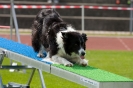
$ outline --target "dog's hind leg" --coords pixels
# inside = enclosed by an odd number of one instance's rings
[[[41,45],[40,49],[37,55],[37,56],[43,58],[41,57],[45,57],[44,52],[46,52],[44,47],[45,46]]]

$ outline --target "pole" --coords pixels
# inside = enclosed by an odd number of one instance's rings
[[[84,5],[82,5],[81,8],[82,16],[81,20],[82,24],[82,32],[83,32],[85,27],[84,26]]]
[[[133,28],[133,20],[132,22],[133,16],[133,10],[131,9],[130,12],[130,34],[132,34]],[[133,0],[131,0],[130,9],[131,7],[132,9],[133,5]]]
[[[17,30],[15,30],[17,37],[19,43],[21,43],[19,34],[18,29],[18,23],[17,22],[15,10],[13,0],[11,0],[11,6],[12,14],[14,22],[15,28]]]
[[[11,15],[10,15],[11,17],[10,17],[10,25],[11,25],[11,27],[12,27],[12,25],[13,23],[12,23],[12,18],[14,22],[14,25],[15,25],[15,33],[16,33],[17,39],[20,44],[22,42],[20,41],[20,35],[18,30],[18,23],[17,23],[16,13],[15,13],[15,8],[14,8],[14,0],[9,1],[11,2],[11,7],[10,8],[11,8]],[[24,69],[23,72],[26,73],[26,70]],[[12,30],[11,30],[11,35],[12,35]],[[9,62],[12,63],[12,60]],[[12,29],[12,28],[11,28]]]
[[[12,7],[11,3],[13,3],[12,0],[10,2],[10,7],[11,5],[10,10],[10,38],[12,41],[12,32],[13,26],[12,13]]]
[[[12,36],[13,34],[13,22],[12,9],[12,4],[11,3],[14,3],[12,2],[14,1],[10,0],[10,35],[10,39],[13,40]],[[12,65],[12,60],[10,58],[10,65]]]

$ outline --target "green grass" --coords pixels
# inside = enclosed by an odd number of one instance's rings
[[[86,58],[89,59],[89,65],[95,67],[108,71],[133,79],[133,74],[132,76],[133,71],[132,66],[133,68],[133,61],[132,63],[133,57],[133,51],[104,51],[90,50],[92,51],[87,51],[87,53]],[[48,88],[79,88],[87,88],[82,86],[66,80],[53,75],[45,72],[43,72],[44,77],[45,79],[45,83],[47,87]],[[6,84],[9,82],[14,82],[21,83],[25,84],[28,80],[28,78],[30,75],[31,70],[27,70],[27,72],[25,73],[19,72],[15,72],[11,73],[7,70],[0,70],[0,74],[3,80],[3,83]],[[31,83],[31,88],[41,88],[41,86],[39,76],[36,70],[36,72]],[[9,64],[9,60],[7,59],[5,59],[3,63],[5,64]]]
[[[133,58],[133,51],[88,51],[87,53],[87,57],[89,60],[89,65],[102,69],[106,70],[107,71],[121,75],[129,78],[133,79],[133,74],[132,76],[133,70],[133,60],[132,62]]]

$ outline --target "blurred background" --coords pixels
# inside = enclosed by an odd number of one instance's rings
[[[88,9],[86,8],[84,12],[84,16],[85,30],[98,31],[129,31],[130,15],[130,10],[107,10],[99,9]],[[14,0],[14,4],[17,5],[75,5],[73,6],[80,5],[92,6],[96,6],[121,7],[126,7],[126,8],[130,7],[131,1],[129,0]],[[16,9],[16,14],[19,28],[24,29],[30,29],[31,27],[31,25],[36,15],[40,10],[41,9]],[[82,29],[81,26],[81,8],[76,8],[70,9],[66,8],[60,9],[61,8],[57,9],[57,10],[65,21],[74,25],[77,30],[81,30]],[[0,25],[10,25],[10,9],[0,9]],[[0,4],[10,4],[10,0],[0,0]]]

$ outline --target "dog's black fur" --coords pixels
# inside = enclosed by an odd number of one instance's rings
[[[62,35],[61,38],[63,41],[63,46],[66,53],[66,55],[67,53],[70,57],[72,53],[73,52],[77,54],[79,54],[78,51],[82,46],[85,51],[85,44],[87,40],[86,34],[81,34],[77,32],[73,31],[65,32],[62,31],[66,31],[68,30],[67,27],[70,26],[70,25],[63,21],[63,20],[59,14],[53,9],[44,9],[39,12],[34,20],[33,24],[32,25],[32,45],[35,51],[38,52],[39,52],[42,46],[44,47],[45,51],[49,52],[49,57],[52,58],[52,56],[57,55],[61,47],[59,47],[59,44],[57,42],[57,35],[60,31]],[[85,53],[86,52],[82,52],[83,57]],[[39,57],[41,57],[44,55],[39,55]],[[60,57],[64,57],[66,56],[62,56]],[[73,63],[73,60],[69,60],[72,61]],[[65,58],[68,59],[70,58]]]
[[[55,13],[55,11],[50,9],[44,9],[40,11],[37,15],[35,19],[33,24],[32,25],[32,45],[35,51],[38,52],[40,49],[41,43],[43,44],[45,48],[49,48],[49,40],[47,40],[49,36],[49,35],[55,34],[52,32],[56,31],[59,31],[59,29],[55,30],[51,30],[53,31],[50,30],[56,27],[56,26],[61,24],[63,21],[60,17],[58,13]],[[65,27],[66,25],[67,24],[62,25]],[[53,35],[54,38],[55,35]],[[48,34],[47,32],[48,30]],[[57,23],[59,24],[56,24]],[[55,24],[57,25],[54,25]]]

